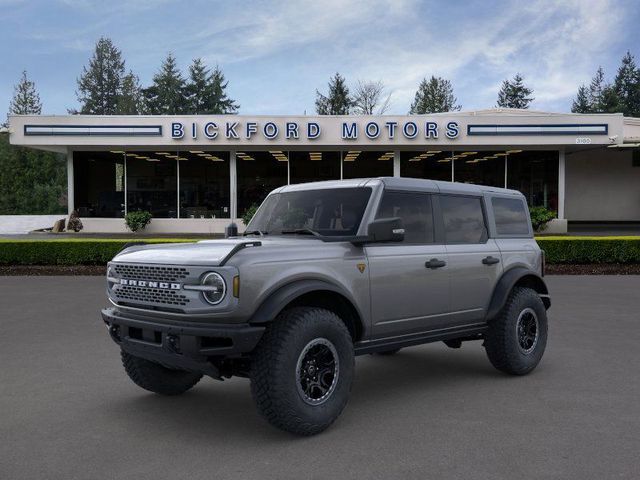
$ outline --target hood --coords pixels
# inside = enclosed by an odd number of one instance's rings
[[[112,260],[118,262],[129,263],[191,265],[219,266],[236,248],[236,253],[242,249],[241,244],[261,242],[262,246],[274,246],[298,244],[302,242],[322,242],[319,240],[310,238],[288,237],[244,237],[242,238],[231,238],[222,240],[206,240],[195,243],[184,243],[145,245],[133,246],[126,249],[116,255]]]

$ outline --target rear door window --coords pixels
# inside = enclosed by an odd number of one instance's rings
[[[506,236],[511,235],[529,235],[529,222],[525,204],[520,198],[508,198],[492,197],[492,205],[494,213],[497,234]]]
[[[431,197],[429,194],[403,192],[385,191],[377,213],[376,218],[388,218],[399,217],[402,221],[405,232],[404,243],[422,244],[429,243],[434,243],[434,227]]]
[[[463,244],[484,243],[487,239],[487,231],[480,197],[476,197],[455,195],[442,195],[440,198],[440,204],[443,218],[445,233],[445,239],[446,243],[455,244]]]

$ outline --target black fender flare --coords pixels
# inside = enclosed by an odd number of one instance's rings
[[[504,306],[514,286],[520,282],[538,292],[547,310],[551,304],[548,289],[542,277],[536,272],[524,267],[515,267],[504,272],[495,286],[485,319],[489,321],[496,317]]]
[[[293,281],[278,288],[270,294],[267,297],[254,312],[249,321],[250,324],[261,324],[270,322],[291,302],[302,295],[315,291],[330,291],[339,294],[347,300],[355,310],[362,322],[363,316],[350,294],[343,288],[333,283],[324,280],[314,279],[302,279]]]

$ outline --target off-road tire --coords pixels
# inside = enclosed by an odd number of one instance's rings
[[[524,375],[532,371],[539,363],[543,355],[546,346],[548,330],[546,311],[544,305],[537,292],[529,288],[516,287],[511,292],[504,307],[495,319],[490,322],[488,331],[485,340],[485,347],[488,358],[494,367],[503,372],[514,375]],[[532,311],[537,319],[537,337],[529,352],[525,353],[519,342],[517,326],[521,313],[531,315]]]
[[[342,320],[332,312],[321,308],[309,307],[296,307],[284,311],[268,326],[252,357],[250,374],[251,391],[259,412],[263,416],[275,427],[295,434],[307,436],[320,433],[332,424],[341,413],[346,405],[351,388],[354,372],[354,353],[353,342],[349,332]],[[310,405],[304,398],[304,392],[299,391],[300,373],[299,366],[306,347],[316,341],[328,341],[332,345],[337,356],[337,375],[322,404]]]
[[[397,354],[401,349],[402,348],[396,348],[388,350],[377,352],[376,353],[377,355],[384,356],[389,356]]]
[[[179,395],[191,389],[202,378],[202,374],[180,370],[176,370],[167,368],[157,363],[121,351],[122,362],[126,372],[131,380],[140,387],[146,390],[163,395]]]

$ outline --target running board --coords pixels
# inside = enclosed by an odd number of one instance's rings
[[[485,323],[479,323],[457,327],[418,333],[396,337],[390,337],[366,341],[362,341],[358,342],[354,345],[355,355],[360,355],[406,347],[435,342],[461,338],[459,339],[470,340],[477,336],[477,339],[481,339],[489,326]]]

